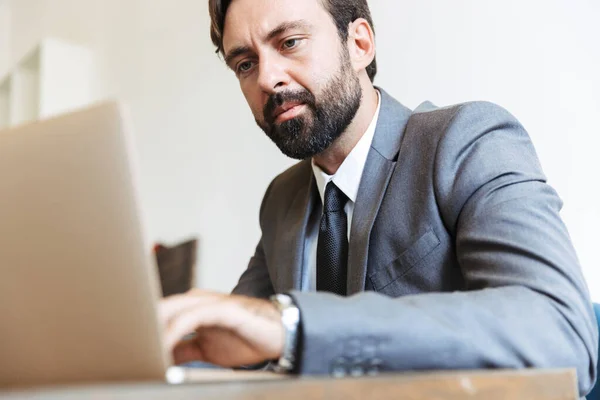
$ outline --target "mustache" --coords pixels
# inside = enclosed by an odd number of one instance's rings
[[[316,100],[313,94],[306,90],[299,90],[297,91],[283,91],[272,94],[269,98],[263,109],[263,116],[265,121],[269,124],[273,124],[275,120],[274,113],[276,108],[279,107],[285,103],[294,102],[303,103],[313,110],[316,110]]]

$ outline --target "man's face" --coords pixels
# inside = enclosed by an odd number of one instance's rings
[[[358,77],[351,64],[346,44],[341,42],[337,29],[330,15],[319,0],[233,0],[227,12],[223,41],[225,60],[239,79],[240,86],[258,124],[286,156],[298,159],[309,158],[327,149],[344,131],[352,121],[360,105],[362,94]]]

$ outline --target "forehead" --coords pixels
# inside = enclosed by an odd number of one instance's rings
[[[323,6],[321,0],[232,0],[226,14],[223,38],[223,46],[226,54],[229,48],[242,45],[249,45],[251,41],[264,38],[271,31],[286,22],[301,20],[307,21],[314,26],[324,23],[334,24],[328,13]]]

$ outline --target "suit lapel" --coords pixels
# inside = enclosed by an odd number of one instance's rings
[[[292,289],[297,290],[301,290],[302,271],[304,256],[304,246],[306,234],[307,224],[317,196],[315,182],[310,165],[310,161],[305,161],[306,165],[306,174],[303,174],[306,180],[306,184],[301,186],[294,197],[286,215],[280,232],[281,238],[281,246],[278,250],[279,258],[276,262],[278,274],[277,279],[278,287],[275,289],[279,292],[284,292]]]
[[[351,295],[364,290],[366,277],[370,234],[395,166],[404,130],[411,114],[410,110],[399,103],[384,91],[378,88],[381,94],[381,106],[375,133],[362,176],[351,222],[351,233],[349,245],[347,293]]]

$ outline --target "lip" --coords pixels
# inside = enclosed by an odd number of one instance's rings
[[[273,113],[275,122],[281,123],[293,118],[299,114],[303,107],[305,103],[292,102],[286,103],[276,108]]]

